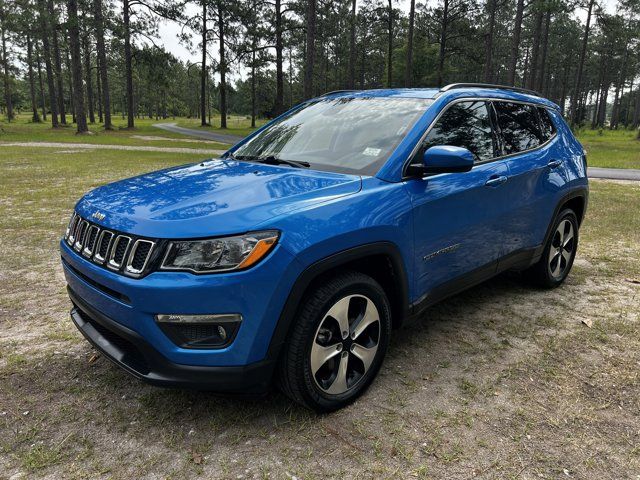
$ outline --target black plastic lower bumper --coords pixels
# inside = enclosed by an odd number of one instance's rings
[[[161,354],[134,331],[118,323],[86,304],[71,288],[67,287],[69,295],[74,307],[71,311],[71,318],[76,326],[89,342],[111,361],[131,374],[148,383],[159,386],[200,389],[222,393],[258,395],[266,392],[269,388],[273,374],[275,362],[268,360],[244,366],[220,367],[194,366],[173,363]]]

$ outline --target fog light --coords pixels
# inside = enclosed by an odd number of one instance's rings
[[[243,318],[240,314],[207,314],[203,315],[181,314],[159,314],[155,316],[157,323],[163,332],[177,345],[183,348],[222,348],[231,343]]]

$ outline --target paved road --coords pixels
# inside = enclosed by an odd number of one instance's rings
[[[205,155],[212,155],[219,156],[223,154],[226,150],[210,149],[203,149],[176,147],[135,146],[121,145],[90,144],[86,143],[43,142],[0,142],[0,147],[5,146],[12,146],[38,148],[58,148],[70,153],[71,151],[80,150],[97,150],[95,149],[106,150],[147,151],[173,153],[193,153]]]
[[[610,168],[588,167],[588,177],[593,178],[613,179],[620,180],[629,180],[640,181],[640,169],[624,169]]]
[[[202,138],[232,145],[240,141],[244,137],[230,134],[225,134],[211,131],[191,129],[177,126],[175,123],[159,123],[152,126],[172,132],[195,137]]]

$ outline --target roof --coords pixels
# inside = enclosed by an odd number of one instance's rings
[[[535,92],[528,93],[524,89],[512,90],[508,87],[489,85],[474,84],[470,87],[465,84],[458,84],[454,87],[450,86],[444,89],[434,88],[405,88],[383,89],[361,90],[344,90],[325,93],[322,97],[350,97],[354,98],[363,97],[393,97],[397,98],[446,99],[446,101],[456,98],[475,97],[494,99],[502,99],[527,102],[533,103],[559,110],[559,106],[553,102],[537,95],[534,95]]]

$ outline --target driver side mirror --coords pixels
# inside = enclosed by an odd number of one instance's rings
[[[410,164],[407,170],[408,175],[421,177],[427,174],[465,172],[472,170],[474,162],[474,155],[468,149],[461,147],[441,145],[431,147],[424,152],[422,159],[422,163]]]

